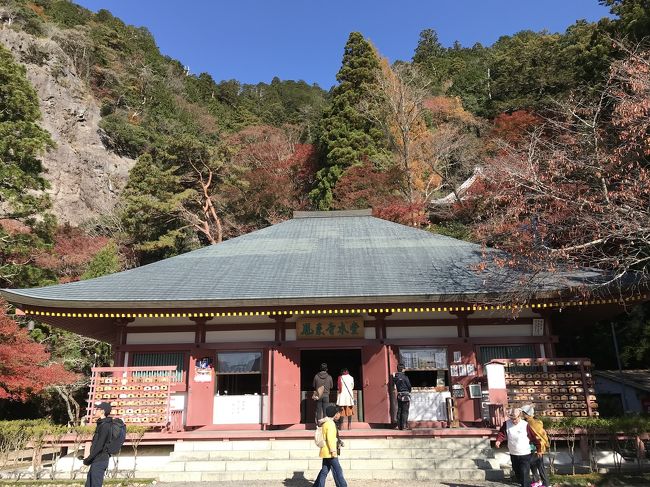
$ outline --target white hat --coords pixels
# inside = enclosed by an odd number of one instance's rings
[[[522,405],[521,411],[528,416],[534,416],[534,407],[532,404],[528,404],[523,406]]]

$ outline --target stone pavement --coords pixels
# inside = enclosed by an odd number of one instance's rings
[[[405,480],[351,480],[347,482],[349,487],[513,487],[516,485],[508,482],[476,481],[465,481],[461,482],[449,481],[427,481]],[[168,483],[156,483],[162,487],[188,487],[192,486],[203,487],[311,487],[314,482],[304,479],[288,479],[283,481],[236,481],[214,482],[192,482],[184,483],[180,482]],[[326,483],[326,487],[334,487],[334,482],[330,474]]]

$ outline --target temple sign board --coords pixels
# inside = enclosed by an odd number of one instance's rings
[[[324,316],[322,317],[299,318],[296,322],[296,334],[298,339],[327,339],[350,338],[364,338],[364,323],[362,317],[348,317]]]

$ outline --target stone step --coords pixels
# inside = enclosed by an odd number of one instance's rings
[[[176,462],[170,462],[160,468],[164,471],[171,472],[189,472],[200,471],[204,472],[221,471],[286,471],[292,469],[310,470],[320,467],[322,461],[318,458],[313,456],[308,459],[262,460],[217,460]],[[408,458],[402,459],[370,459],[348,458],[343,457],[339,460],[344,469],[353,470],[372,470],[376,469],[413,470],[427,469],[432,470],[448,470],[490,468],[489,464],[481,460],[457,459],[439,459],[435,458],[419,459]]]
[[[173,451],[170,456],[171,461],[243,460],[302,459],[312,459],[319,452],[313,444],[308,449],[286,450],[275,449],[271,450],[257,450],[247,451],[243,450],[207,451]],[[447,449],[413,448],[394,449],[390,448],[378,449],[358,449],[348,448],[347,444],[343,449],[344,454],[362,459],[391,459],[414,458],[461,459],[468,459],[493,458],[493,451],[481,448],[468,451]]]
[[[214,471],[164,472],[159,475],[159,480],[163,482],[180,482],[251,480],[283,480],[295,478],[313,481],[320,468],[320,461],[316,467],[304,470],[297,467],[291,470],[263,471],[236,470],[224,471]],[[449,481],[482,481],[493,476],[492,472],[475,469],[416,470],[375,469],[357,470],[347,468],[342,464],[346,479],[353,480],[387,479],[394,480],[426,480]]]
[[[345,442],[340,461],[347,478],[357,480],[373,479],[455,481],[499,480],[504,475],[489,462],[495,458],[488,439],[476,438],[343,438]],[[313,479],[321,468],[321,460],[312,439],[250,441],[250,440],[178,442],[170,457],[170,462],[161,467],[158,477],[160,481],[179,481],[192,482],[207,481]]]
[[[342,438],[346,443],[346,447],[350,449],[418,448],[463,450],[468,451],[489,448],[490,444],[488,439],[474,438],[346,438],[343,434]],[[175,452],[188,451],[234,451],[300,449],[309,449],[314,447],[313,439],[302,439],[300,440],[243,440],[221,441],[182,441],[175,444]]]

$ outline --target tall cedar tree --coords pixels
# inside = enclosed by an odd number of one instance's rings
[[[25,68],[16,62],[9,51],[0,45],[0,287],[33,286],[47,282],[53,277],[33,264],[32,252],[52,241],[53,218],[45,213],[51,204],[44,191],[48,185],[42,175],[42,165],[39,156],[54,143],[49,134],[37,124],[41,117],[37,94],[26,78]]]
[[[357,108],[361,101],[371,99],[370,94],[377,90],[377,73],[380,68],[379,59],[372,45],[357,31],[350,34],[345,47],[342,66],[337,75],[338,85],[332,91],[332,104],[325,112],[320,124],[319,145],[322,157],[322,167],[316,175],[316,187],[310,192],[310,199],[319,210],[329,210],[332,204],[333,189],[347,168],[361,163],[366,157],[376,165],[381,165],[381,161],[386,157],[385,145],[381,129],[367,117],[363,116]]]
[[[178,166],[171,163],[173,158],[164,151],[158,151],[162,153],[141,155],[130,172],[128,183],[122,194],[122,209],[121,216],[122,222],[136,250],[140,252],[141,263],[150,263],[174,255],[188,249],[187,242],[191,236],[187,231],[187,227],[179,221],[178,214],[182,200],[188,198],[191,190],[184,190]]]

